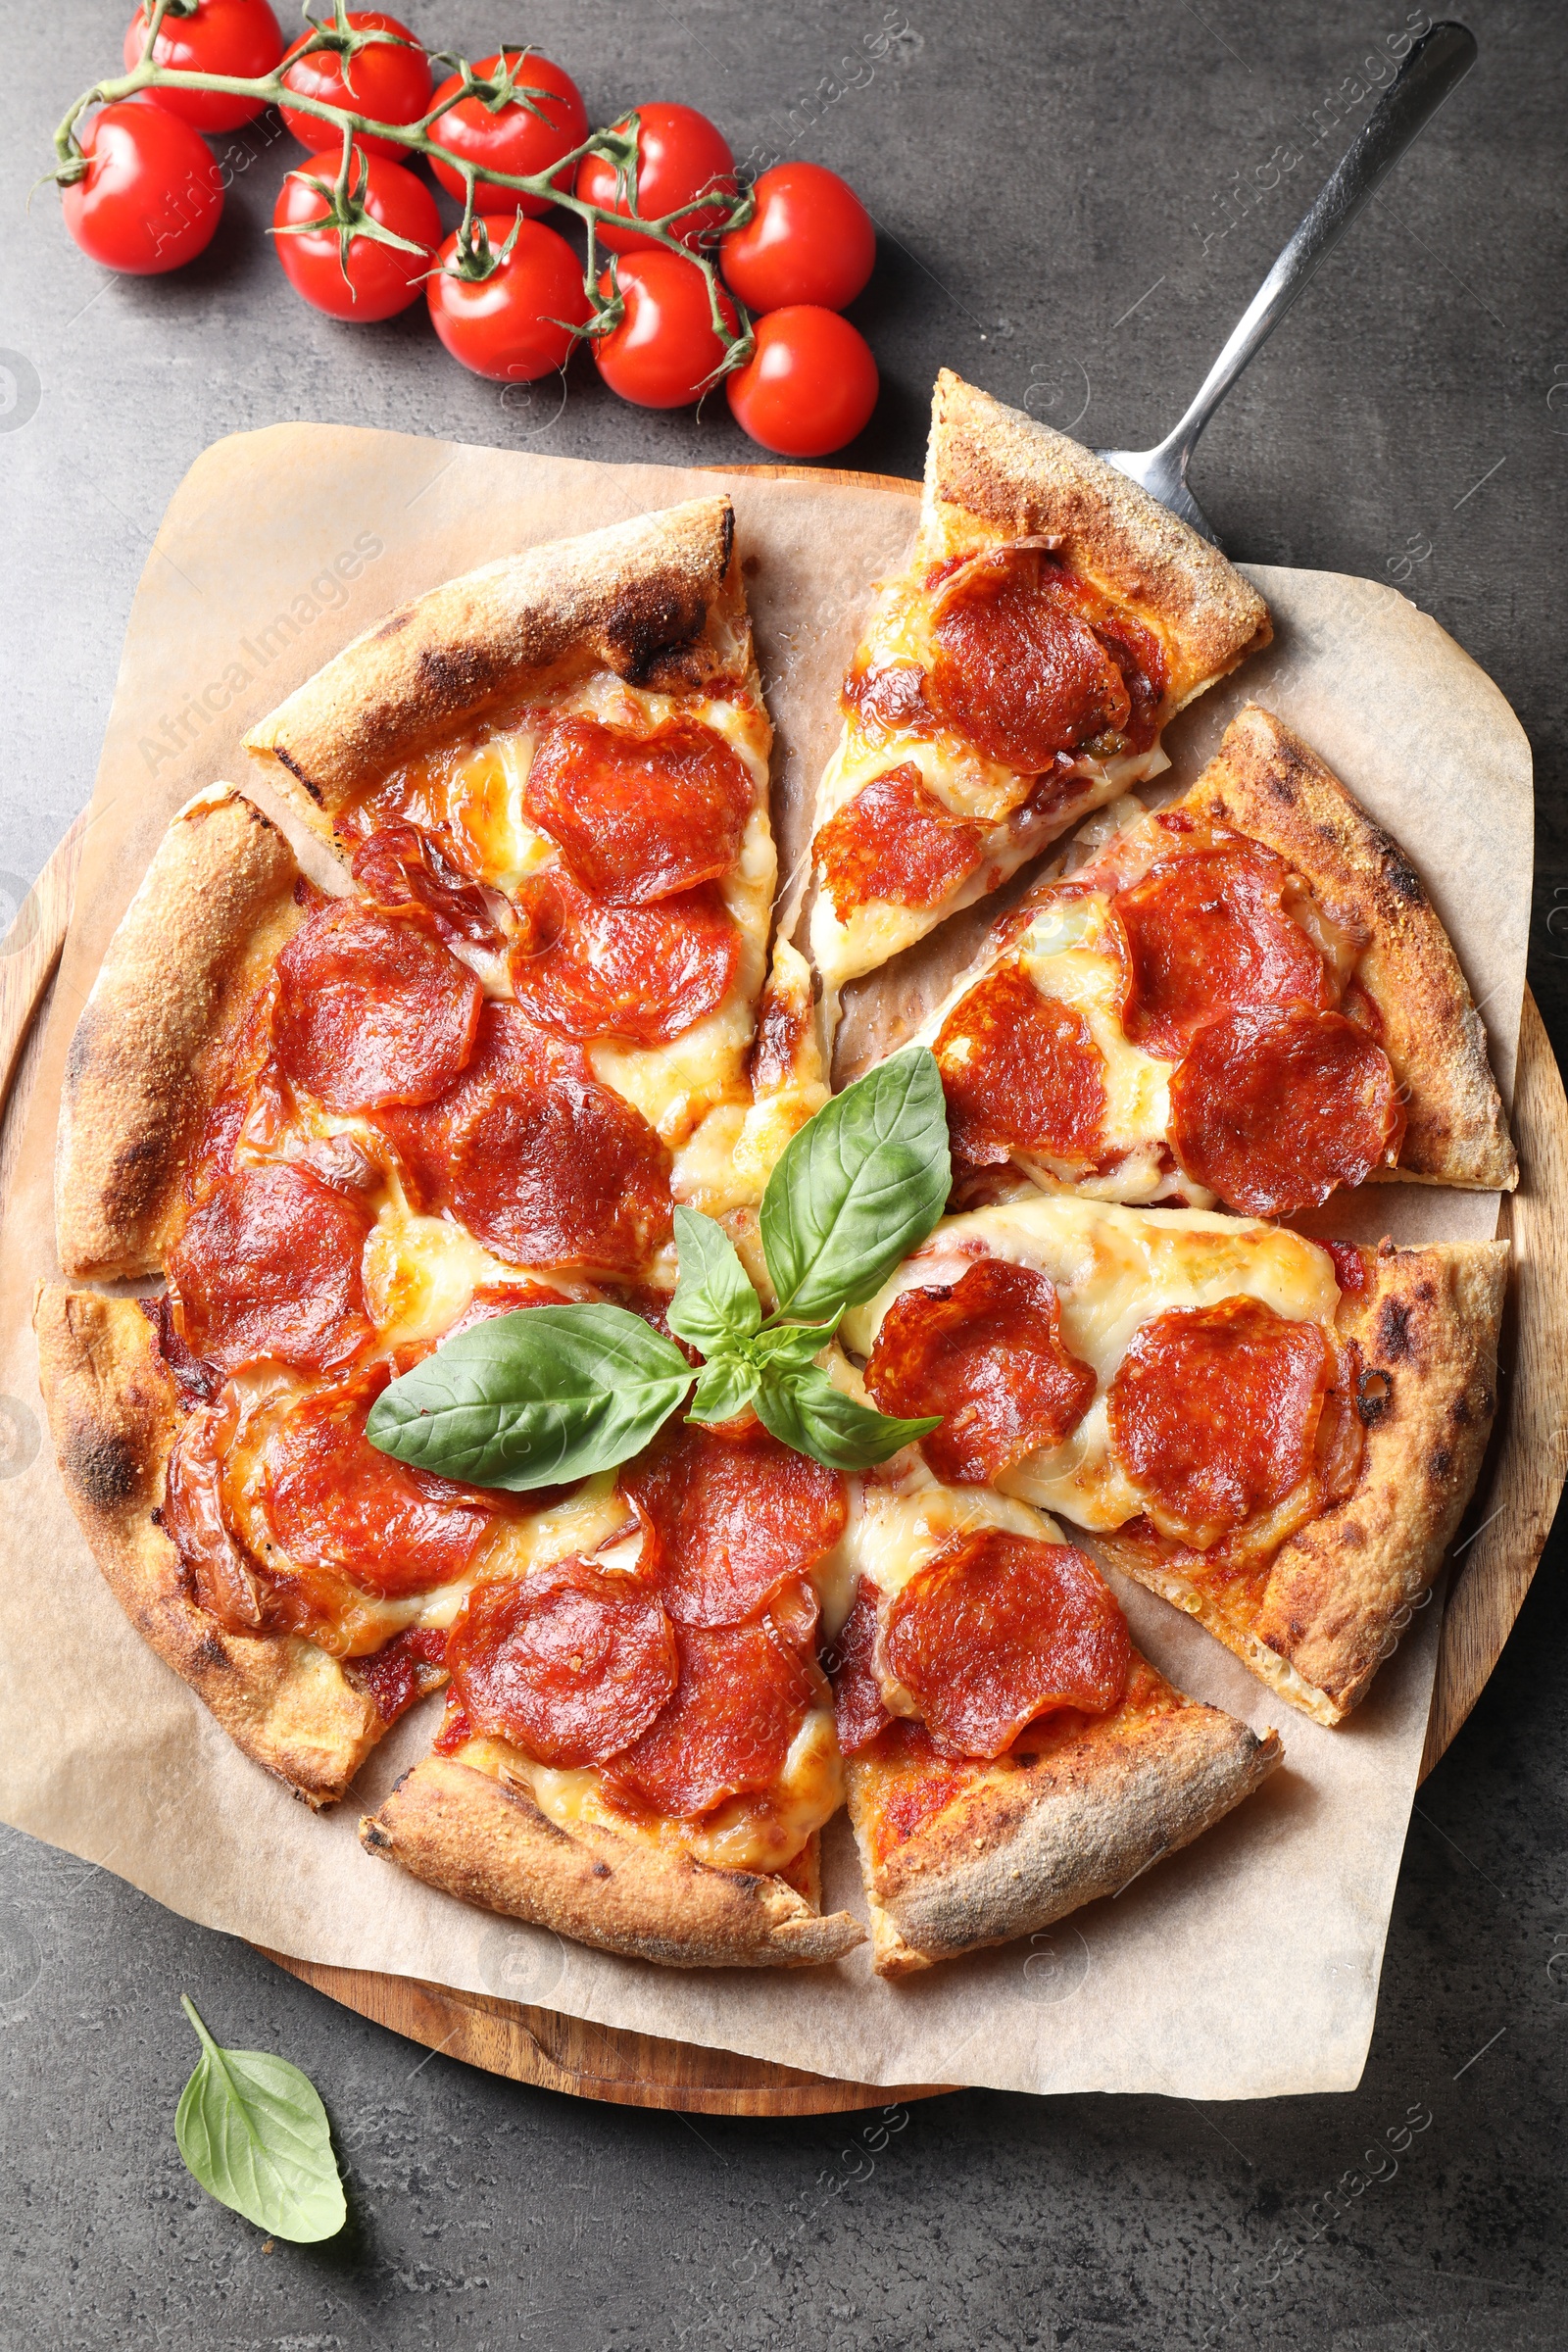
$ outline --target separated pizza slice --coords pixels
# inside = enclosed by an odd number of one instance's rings
[[[151,1645],[193,1684],[243,1748],[316,1802],[340,1794],[366,1750],[411,1699],[439,1683],[446,1629],[493,1544],[516,1542],[541,1503],[411,1471],[368,1443],[367,1415],[393,1374],[465,1320],[528,1304],[606,1298],[659,1318],[671,1215],[668,1152],[632,1104],[593,1076],[580,1048],[534,1025],[514,1004],[490,999],[425,907],[321,897],[269,818],[239,795],[217,787],[177,813],[106,956],[69,1054],[57,1171],[58,1251],[67,1275],[167,1279],[163,1297],[143,1301],[51,1289],[38,1302],[42,1385],[66,1488],[107,1579]]]
[[[732,1203],[731,1150],[749,1100],[745,1068],[765,963],[776,865],[769,812],[770,728],[758,676],[728,499],[714,497],[514,556],[430,591],[344,649],[246,739],[273,788],[349,863],[362,890],[382,906],[421,906],[496,998],[515,1003],[537,1027],[564,1042],[655,1129],[671,1158],[675,1196],[718,1214]]]
[[[1285,1216],[1321,1203],[1337,1189],[1388,1177],[1480,1189],[1511,1188],[1519,1174],[1480,1020],[1452,946],[1406,856],[1309,749],[1266,710],[1250,705],[1227,730],[1218,753],[1187,795],[1114,832],[1066,877],[1043,882],[995,926],[990,945],[920,1032],[943,1070],[955,1157],[971,1192],[993,1171],[1018,1171],[1045,1190]]]
[[[933,1473],[959,1486],[995,1485],[1087,1530],[1104,1558],[1194,1615],[1278,1693],[1325,1724],[1338,1724],[1359,1700],[1438,1573],[1478,1477],[1496,1401],[1496,1347],[1508,1257],[1502,1242],[1404,1248],[1319,1244],[1262,1221],[1031,1196],[945,1220],[873,1301],[846,1317],[844,1339],[864,1360],[867,1391],[884,1411],[945,1416],[920,1446]]]
[[[829,1054],[840,990],[991,891],[1087,811],[1167,765],[1159,735],[1175,712],[1271,637],[1264,600],[1222,555],[1126,477],[1079,445],[943,371],[937,382],[918,534],[906,568],[883,587],[843,688],[844,730],[818,787],[811,843],[809,950],[824,986],[823,1036]]]
[[[841,1584],[851,1487],[843,1476],[778,1444],[750,1415],[743,1428],[674,1424],[640,1457],[533,1525],[524,1544],[494,1546],[451,1632],[448,1711],[433,1753],[406,1775],[360,1831],[366,1846],[445,1891],[614,1952],[676,1966],[799,1965],[834,1959],[862,1939],[850,1915],[820,1916],[819,1830],[845,1800],[830,1690],[816,1658],[819,1618]]]
[[[1163,1856],[1193,1841],[1250,1794],[1283,1758],[1280,1739],[1180,1693],[1133,1647],[1124,1614],[1095,1566],[1046,1516],[988,1489],[944,1486],[906,1461],[864,1479],[851,1538],[856,1595],[834,1642],[837,1728],[872,1923],[873,1963],[879,1976],[898,1978],[974,1949],[1033,1933],[1096,1898],[1115,1893]]]

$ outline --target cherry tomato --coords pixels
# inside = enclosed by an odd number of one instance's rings
[[[337,228],[327,226],[315,234],[279,233],[274,241],[284,272],[303,299],[330,317],[354,322],[375,322],[399,314],[418,299],[443,232],[433,195],[412,172],[375,154],[368,158],[357,152],[353,190],[371,219],[421,248],[415,254],[358,234],[350,239],[345,278]],[[306,173],[329,183],[335,175],[324,156],[283,179],[272,217],[276,232],[324,219],[329,208],[318,189],[310,185]]]
[[[763,447],[788,458],[821,457],[844,446],[861,431],[870,418],[879,391],[875,361],[862,335],[836,313],[817,306],[798,305],[771,312],[757,322],[754,358],[725,380],[731,410],[744,431]]]
[[[466,279],[449,271],[460,245],[456,231],[440,249],[441,271],[426,281],[430,313],[437,334],[450,353],[471,371],[497,381],[530,381],[564,367],[574,341],[570,326],[585,324],[592,314],[577,255],[558,231],[526,220],[518,229],[512,251],[486,279]],[[515,222],[514,217],[487,217],[483,223],[493,252],[500,257]]]
[[[68,229],[82,251],[105,266],[131,274],[156,274],[178,268],[200,254],[210,242],[222,212],[223,196],[218,166],[196,130],[174,116],[138,98],[107,106],[77,132],[79,146],[90,160],[87,174],[63,190],[63,213]]]
[[[193,16],[166,15],[154,46],[155,63],[177,70],[254,78],[270,74],[283,57],[283,38],[269,0],[199,0]],[[151,103],[208,133],[233,129],[264,112],[264,102],[212,92],[185,92],[158,89],[145,93]],[[123,57],[127,70],[139,64],[145,42],[149,11],[145,4],[137,9],[123,38]]]
[[[430,105],[431,79],[427,57],[408,27],[388,13],[373,11],[349,11],[346,21],[352,30],[379,30],[397,35],[402,46],[379,42],[361,50],[346,64],[340,53],[324,49],[304,57],[298,54],[312,34],[304,34],[290,49],[283,78],[288,89],[325,103],[346,107],[369,120],[403,124],[420,120]],[[316,117],[285,105],[281,109],[284,122],[295,137],[311,151],[341,147],[341,130]],[[368,133],[356,142],[368,154],[394,161],[410,151],[383,137]]]
[[[517,78],[521,86],[550,94],[534,100],[544,119],[514,100],[493,114],[477,99],[463,100],[438,119],[430,134],[441,144],[471,163],[520,174],[543,173],[588,135],[587,113],[575,84],[562,69],[535,52],[518,64]],[[475,186],[476,211],[511,216],[517,208],[535,219],[551,210],[549,203],[480,179]],[[431,168],[440,184],[461,200],[465,193],[463,174],[450,165],[431,158]],[[480,78],[499,76],[508,60],[499,54],[479,62],[473,70]],[[436,91],[436,104],[461,87],[461,77],[453,75]]]
[[[865,285],[875,261],[875,231],[868,214],[849,184],[831,171],[807,161],[779,164],[761,174],[755,186],[756,211],[750,222],[722,238],[720,250],[723,276],[742,302],[758,315],[800,304],[842,310]]]
[[[712,327],[707,284],[697,265],[662,249],[655,248],[620,258],[612,271],[625,305],[622,319],[609,334],[593,339],[592,349],[602,376],[612,391],[635,405],[653,408],[675,408],[696,402],[724,359],[726,348]],[[721,311],[733,333],[739,324],[733,308],[721,294]],[[612,273],[608,270],[599,282],[602,296],[612,290]]]
[[[709,189],[720,195],[734,195],[733,157],[722,135],[705,116],[685,105],[654,103],[637,108],[637,211],[644,220],[659,220]],[[615,170],[608,158],[591,154],[579,164],[575,186],[577,196],[624,216],[631,206],[617,195]],[[694,247],[726,217],[721,207],[707,206],[688,215],[673,229],[682,243]],[[601,225],[598,234],[603,247],[612,252],[661,251],[640,230]],[[629,117],[613,126],[624,132]]]

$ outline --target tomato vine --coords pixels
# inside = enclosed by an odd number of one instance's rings
[[[91,163],[76,127],[88,111],[155,91],[209,93],[313,117],[340,136],[340,157],[329,177],[320,156],[311,158],[327,210],[309,224],[314,229],[336,229],[345,270],[351,237],[406,248],[410,243],[371,218],[364,203],[365,173],[356,168],[356,139],[370,136],[389,143],[406,158],[424,156],[461,178],[466,196],[452,268],[467,280],[488,276],[505,258],[492,248],[474,198],[479,181],[576,215],[586,229],[584,289],[591,313],[587,324],[569,331],[595,339],[612,332],[623,313],[614,253],[600,254],[600,224],[630,220],[646,241],[691,263],[705,281],[711,324],[723,355],[709,383],[746,365],[755,347],[750,315],[721,290],[715,254],[720,236],[747,223],[756,208],[752,191],[708,187],[661,217],[643,218],[638,205],[638,117],[633,112],[612,127],[594,131],[539,173],[517,173],[465,157],[440,141],[440,118],[467,99],[494,113],[513,103],[539,117],[555,93],[524,80],[530,48],[501,54],[501,73],[481,75],[461,54],[421,51],[458,82],[414,122],[389,122],[292,88],[284,75],[304,56],[327,54],[341,61],[346,75],[359,53],[375,45],[403,45],[399,33],[350,24],[347,0],[332,0],[331,21],[306,18],[313,30],[265,75],[243,76],[173,68],[153,56],[163,24],[194,14],[196,0],[150,0],[140,57],[126,72],[98,81],[73,103],[54,134],[56,162],[48,177],[67,189],[85,177]],[[606,158],[616,175],[614,208],[581,197],[574,184],[578,165],[590,155]],[[707,216],[700,238],[692,239],[688,216]]]

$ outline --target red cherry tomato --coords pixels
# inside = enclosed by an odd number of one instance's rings
[[[410,171],[379,156],[357,156],[353,189],[371,219],[421,248],[415,254],[360,234],[350,238],[345,278],[336,227],[325,227],[316,233],[278,233],[273,240],[284,271],[301,298],[332,318],[355,322],[377,322],[403,311],[418,299],[442,236],[440,219],[431,192]],[[273,214],[273,229],[282,232],[325,218],[329,206],[309,178],[333,179],[324,156],[283,179]]]
[[[200,254],[210,242],[222,212],[223,194],[217,165],[195,128],[165,111],[136,98],[105,107],[76,135],[89,163],[87,174],[63,190],[63,211],[67,228],[81,249],[104,266],[132,274],[156,274],[178,268]]]
[[[879,389],[875,361],[862,335],[838,314],[820,307],[801,305],[773,311],[756,323],[756,351],[748,364],[725,379],[730,407],[743,431],[765,448],[787,458],[820,457],[839,449],[859,434],[871,416]]]
[[[755,186],[756,211],[750,222],[723,237],[720,248],[723,276],[742,302],[758,315],[800,304],[842,310],[865,285],[875,261],[875,231],[868,214],[849,184],[831,171],[807,161],[779,164],[761,174]]]
[[[561,68],[537,53],[526,56],[516,71],[520,86],[550,94],[534,100],[542,115],[537,116],[515,100],[492,114],[478,99],[462,100],[439,118],[430,133],[439,143],[473,164],[524,175],[544,173],[588,135],[588,117],[576,85]],[[480,179],[475,188],[476,211],[511,216],[517,208],[535,219],[551,210],[549,203]],[[440,184],[461,200],[465,193],[463,174],[449,164],[431,158],[431,168]],[[508,61],[499,54],[479,62],[473,70],[480,78],[498,77]],[[436,90],[436,104],[461,87],[461,77],[453,75]]]
[[[166,15],[155,43],[154,62],[177,70],[254,78],[271,74],[283,55],[283,38],[269,0],[199,0],[193,16]],[[264,112],[264,102],[217,93],[156,89],[145,93],[150,102],[206,133],[233,129]],[[123,57],[127,70],[139,64],[145,42],[149,11],[145,4],[137,9],[123,38]]]
[[[653,408],[677,408],[697,401],[725,357],[725,347],[712,326],[707,284],[696,264],[659,247],[620,258],[612,272],[625,305],[622,319],[610,333],[594,339],[592,347],[601,374],[613,392],[635,405]],[[721,311],[732,333],[739,324],[733,307],[720,295]],[[612,273],[608,270],[600,280],[601,295],[611,292]]]
[[[637,212],[645,220],[659,220],[708,190],[731,197],[735,191],[733,157],[721,133],[705,116],[685,105],[653,103],[638,107]],[[628,202],[617,196],[615,170],[608,158],[592,154],[577,167],[576,196],[623,216],[631,211]],[[682,243],[694,247],[726,217],[721,207],[708,206],[692,212],[673,228]],[[660,249],[637,229],[601,225],[598,240],[607,250],[618,253]],[[624,131],[629,117],[614,126]]]
[[[337,51],[321,50],[303,57],[299,53],[312,34],[304,34],[289,50],[283,79],[290,90],[325,103],[349,108],[369,120],[403,124],[421,119],[430,105],[431,77],[426,55],[407,26],[388,13],[373,11],[349,11],[346,22],[352,30],[379,30],[399,36],[400,45],[377,43],[361,50],[348,62]],[[280,112],[293,136],[312,151],[341,147],[341,130],[320,119],[284,104]],[[410,151],[383,137],[368,133],[357,140],[366,153],[394,161]]]
[[[575,339],[569,328],[586,323],[591,315],[578,258],[564,238],[544,224],[524,220],[511,252],[487,278],[472,281],[449,272],[460,242],[455,232],[441,248],[441,271],[427,280],[428,303],[435,330],[450,353],[474,373],[502,382],[532,380],[564,367]],[[483,222],[493,251],[500,257],[515,222],[514,218],[489,217]]]

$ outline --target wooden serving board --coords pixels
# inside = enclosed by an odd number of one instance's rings
[[[1512,1120],[1522,1170],[1520,1189],[1502,1201],[1497,1232],[1513,1244],[1513,1276],[1500,1351],[1502,1409],[1447,1585],[1435,1687],[1421,1770],[1424,1780],[1463,1725],[1501,1651],[1536,1571],[1568,1469],[1568,1415],[1559,1404],[1561,1365],[1568,1359],[1568,1101],[1538,1008],[1527,991],[1523,1006]],[[934,2095],[949,2085],[873,2086],[841,2081],[738,2054],[599,2026],[562,2014],[401,1977],[328,1967],[270,1951],[275,1963],[342,2004],[428,2047],[520,2082],[614,2103],[729,2115],[803,2115],[848,2111]],[[0,945],[0,1205],[4,1200],[41,1043],[42,1021],[68,925],[86,814],[72,824]],[[912,491],[916,485],[847,471],[827,478]],[[742,469],[784,477],[798,469],[780,466]]]

